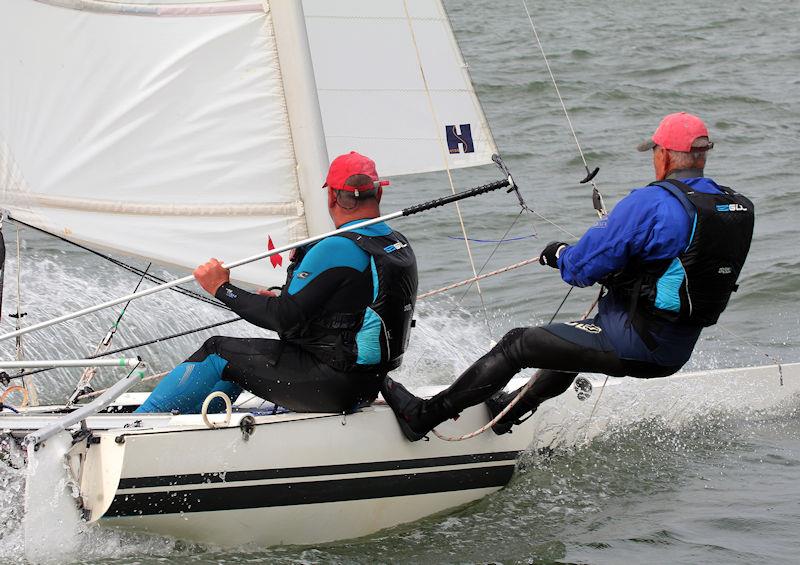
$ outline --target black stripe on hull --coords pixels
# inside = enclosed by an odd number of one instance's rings
[[[227,483],[242,481],[265,480],[359,473],[389,471],[408,469],[481,463],[516,459],[519,451],[509,451],[433,458],[415,459],[321,466],[221,472],[124,478],[119,481],[118,489],[129,489],[198,484]]]
[[[506,486],[513,474],[516,465],[500,465],[487,467],[372,477],[363,477],[346,479],[189,490],[116,495],[104,517],[136,516],[248,509],[371,499]]]

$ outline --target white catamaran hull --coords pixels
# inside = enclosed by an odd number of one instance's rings
[[[85,518],[101,525],[155,533],[220,545],[310,544],[359,537],[466,504],[502,488],[512,478],[518,454],[527,448],[575,444],[622,425],[654,418],[680,424],[681,418],[715,410],[743,411],[775,408],[800,393],[800,363],[782,367],[782,383],[777,365],[681,374],[661,380],[610,379],[607,384],[595,377],[592,397],[583,401],[572,391],[548,402],[512,434],[498,436],[490,432],[462,442],[446,442],[430,434],[430,441],[407,442],[388,407],[379,404],[347,416],[327,414],[285,414],[261,416],[235,412],[228,426],[209,430],[198,416],[103,414],[86,419],[88,433],[72,430],[77,440],[66,458],[80,489]],[[18,437],[61,417],[55,414],[0,415],[0,428]],[[485,425],[489,413],[483,405],[466,410],[458,420],[440,425],[438,432],[457,436]],[[510,386],[520,386],[525,379],[515,379]],[[418,392],[430,394],[438,389],[430,388]]]

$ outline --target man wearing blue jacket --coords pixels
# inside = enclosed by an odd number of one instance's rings
[[[543,369],[533,386],[493,428],[496,433],[505,433],[527,413],[535,411],[541,402],[565,392],[579,371],[643,378],[662,377],[675,373],[688,361],[703,327],[714,325],[737,287],[736,282],[750,247],[754,220],[753,205],[747,198],[703,175],[707,153],[713,146],[702,119],[683,112],[665,116],[652,137],[637,148],[641,151],[652,150],[656,183],[634,190],[617,204],[612,213],[587,231],[577,243],[550,242],[541,253],[540,263],[559,270],[565,283],[583,288],[598,283],[606,288],[593,319],[510,330],[495,347],[464,372],[449,388],[428,400],[419,399],[387,377],[381,388],[384,397],[394,410],[403,431],[411,442],[422,438],[439,423],[455,416],[466,407],[485,401],[495,416],[518,394],[501,390],[520,369],[531,367]]]

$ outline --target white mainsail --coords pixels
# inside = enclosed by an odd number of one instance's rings
[[[0,205],[19,220],[79,242],[190,269],[213,255],[225,261],[260,252],[271,241],[278,246],[331,229],[322,182],[325,163],[337,154],[356,149],[376,159],[380,173],[387,176],[489,163],[495,146],[439,0],[344,1],[296,0],[184,2],[71,0],[16,0],[0,2]],[[280,266],[264,261],[234,270],[234,279],[261,285],[281,284],[287,259]]]

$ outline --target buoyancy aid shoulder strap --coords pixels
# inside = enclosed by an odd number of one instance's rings
[[[688,185],[675,179],[666,179],[662,181],[651,182],[649,186],[657,186],[666,190],[678,199],[686,211],[690,218],[694,218],[696,211],[694,204],[688,199],[687,194],[694,192],[694,189]]]

